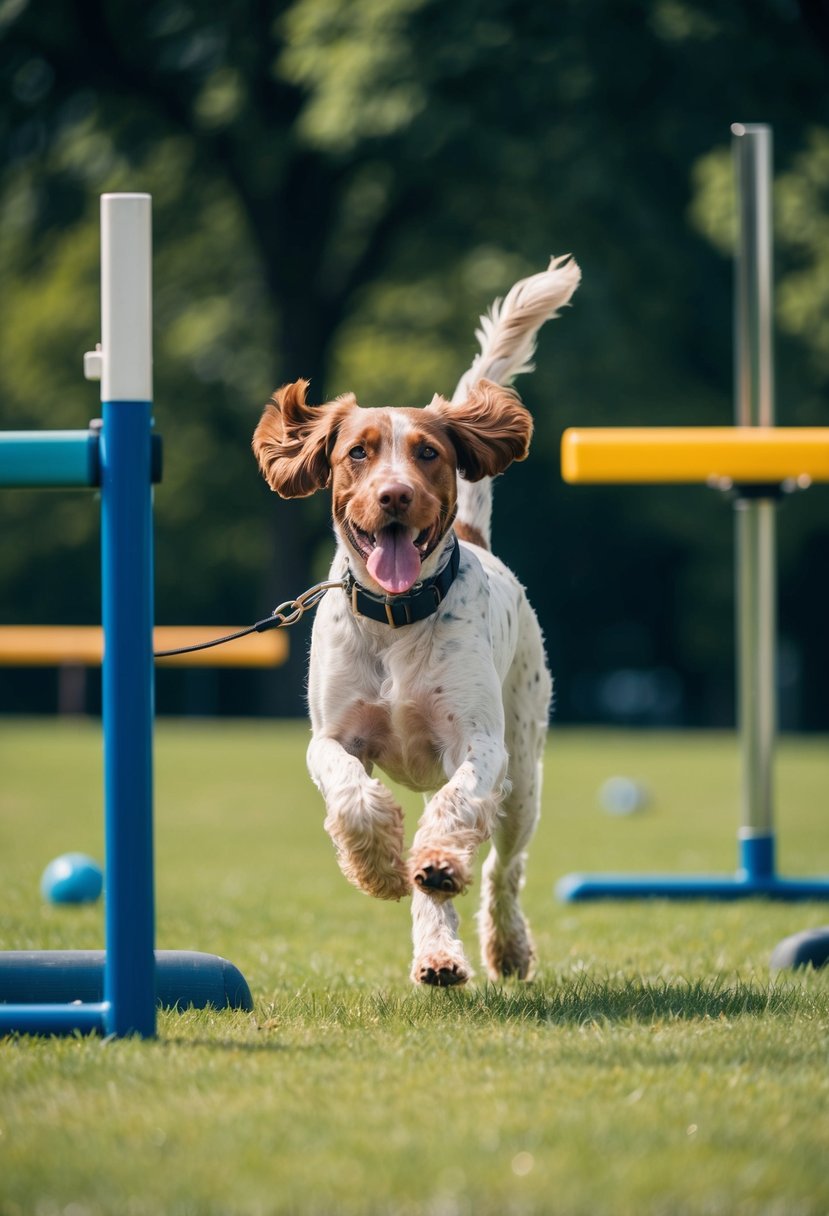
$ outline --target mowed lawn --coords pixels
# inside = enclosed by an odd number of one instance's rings
[[[510,1214],[826,1214],[829,1210],[829,976],[825,971],[772,976],[768,956],[782,936],[829,922],[826,905],[761,902],[562,905],[552,897],[555,881],[570,871],[733,872],[740,785],[736,741],[731,735],[552,731],[548,748],[543,820],[532,851],[525,901],[539,947],[540,973],[532,985],[475,983],[462,991],[415,990],[409,985],[409,908],[366,899],[341,878],[322,826],[322,805],[304,770],[305,724],[160,721],[156,749],[157,946],[221,953],[242,969],[255,996],[255,1012],[162,1012],[155,1042],[10,1038],[0,1041],[0,1215],[5,1216],[267,1213]],[[70,849],[102,856],[101,733],[93,721],[0,722],[0,948],[91,948],[102,945],[102,909],[47,907],[39,895],[39,876],[49,859]],[[779,869],[790,876],[829,873],[829,744],[826,739],[785,739],[778,757]],[[627,775],[648,787],[649,805],[636,815],[612,816],[598,805],[598,787],[611,775]],[[464,933],[474,958],[475,887],[461,902]],[[408,796],[410,823],[419,803]]]

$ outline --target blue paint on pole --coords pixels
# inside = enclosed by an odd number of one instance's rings
[[[154,960],[153,768],[152,758],[153,702],[153,559],[151,465],[151,403],[147,401],[104,402],[101,440],[102,530],[102,611],[104,650],[102,671],[106,848],[106,943],[105,997],[108,1033],[155,1035]]]

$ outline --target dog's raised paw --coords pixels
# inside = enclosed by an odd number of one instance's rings
[[[394,870],[390,869],[373,876],[371,881],[362,886],[363,890],[377,898],[394,901],[398,901],[402,898],[409,896],[411,892],[411,885],[408,873],[402,867]]]
[[[435,853],[412,861],[412,882],[426,893],[449,897],[462,894],[469,884],[470,878],[465,866],[457,859],[445,853]]]
[[[440,891],[452,894],[458,893],[459,885],[451,866],[447,865],[441,866],[435,866],[428,864],[421,867],[414,875],[414,881],[423,889]]]

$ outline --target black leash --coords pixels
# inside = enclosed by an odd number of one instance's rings
[[[154,652],[153,657],[157,659],[170,657],[212,648],[255,633],[262,633],[272,629],[288,627],[297,623],[306,612],[316,607],[329,589],[338,588],[345,589],[345,580],[323,582],[311,587],[296,599],[287,601],[275,608],[270,616],[259,621],[248,627],[227,635],[205,642],[175,649]]]
[[[339,588],[345,591],[355,616],[364,616],[396,628],[422,620],[434,614],[457,576],[460,563],[460,548],[457,539],[453,537],[453,546],[448,562],[435,577],[414,584],[409,593],[392,596],[377,595],[366,590],[354,578],[349,570],[342,580],[325,581],[311,587],[296,599],[287,601],[275,608],[270,616],[236,632],[201,643],[170,650],[154,652],[154,659],[166,658],[212,648],[249,635],[296,624],[306,612],[315,608],[330,589]]]

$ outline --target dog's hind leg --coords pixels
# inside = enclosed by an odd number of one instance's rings
[[[495,980],[512,976],[522,979],[530,978],[534,970],[536,955],[530,928],[520,906],[520,893],[524,883],[526,848],[534,828],[535,815],[526,813],[530,809],[526,802],[519,806],[520,795],[510,795],[505,804],[505,818],[495,830],[491,850],[482,868],[482,894],[477,920],[482,962],[490,979]],[[519,832],[515,831],[516,824],[520,825]]]
[[[519,664],[519,673],[509,682],[506,691],[508,700],[506,741],[510,755],[509,775],[511,786],[503,802],[501,815],[493,832],[491,850],[482,869],[482,893],[477,922],[483,964],[490,980],[511,976],[527,980],[533,973],[536,957],[531,931],[520,905],[520,894],[524,884],[526,852],[540,814],[542,767],[541,760],[546,737],[551,684],[539,649],[536,653],[537,665],[525,668]],[[533,700],[532,710],[526,707]]]

